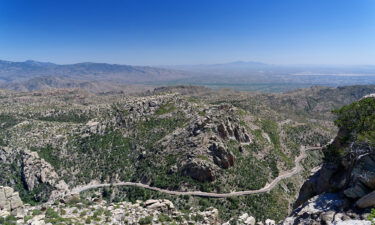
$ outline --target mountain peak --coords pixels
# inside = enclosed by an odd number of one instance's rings
[[[32,60],[28,60],[24,61],[25,64],[32,65],[42,66],[55,65],[54,63],[48,62],[43,62]]]

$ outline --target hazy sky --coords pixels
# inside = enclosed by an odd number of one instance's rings
[[[48,0],[44,1],[30,0],[0,0],[0,59],[19,61],[29,59],[62,63],[84,62],[88,61],[144,65],[214,63],[218,63],[241,60],[248,61],[259,61],[278,64],[375,64],[375,0],[247,0],[243,1],[229,0],[224,1],[216,0],[125,0],[121,1],[105,0],[100,1],[88,0]]]

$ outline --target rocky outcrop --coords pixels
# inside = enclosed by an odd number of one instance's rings
[[[228,169],[230,167],[234,165],[235,158],[234,155],[221,144],[214,143],[208,148],[210,149],[210,153],[213,157],[214,163],[220,167],[224,169]]]
[[[299,194],[298,198],[294,204],[294,208],[298,207],[309,199],[317,195],[327,191],[331,189],[331,184],[330,179],[333,175],[337,169],[337,166],[333,164],[326,164],[322,167],[316,172],[307,180],[305,182],[301,188]]]
[[[167,105],[172,103],[176,105],[182,104],[186,103],[180,100],[180,96],[174,93],[172,94],[168,94],[151,96],[126,99],[123,105],[113,106],[113,111],[114,109],[115,115],[112,120],[113,124],[123,127],[129,127],[139,121],[144,120],[146,116],[154,115],[158,110]]]
[[[39,157],[38,153],[24,149],[15,149],[6,147],[2,147],[0,150],[0,162],[5,167],[3,168],[8,168],[9,172],[14,175],[8,177],[13,179],[6,180],[5,178],[5,183],[9,183],[11,184],[15,182],[12,177],[13,176],[22,181],[23,187],[28,191],[32,191],[41,185],[44,185],[44,191],[40,192],[36,192],[34,197],[38,199],[42,199],[47,200],[51,194],[68,190],[68,185],[62,180],[59,177],[52,165],[47,162],[43,159]],[[12,170],[12,165],[17,165],[18,170]]]
[[[202,133],[211,127],[210,122],[210,118],[208,117],[198,117],[192,124],[188,129],[190,131],[191,135],[196,136]]]
[[[361,225],[371,225],[371,221],[367,221],[367,213],[354,210],[350,208],[351,204],[350,200],[346,198],[340,194],[330,193],[326,193],[314,197],[309,200],[293,211],[291,215],[282,222],[282,225],[317,225],[321,224],[332,225],[356,224]]]
[[[164,138],[162,145],[166,152],[179,152],[185,156],[177,165],[173,165],[169,170],[170,173],[181,172],[182,175],[189,176],[196,180],[210,182],[216,180],[219,174],[221,169],[227,169],[233,167],[237,161],[233,151],[239,149],[245,151],[242,146],[252,142],[247,130],[242,124],[242,120],[237,108],[224,104],[219,106],[202,107],[200,113],[193,114],[192,120],[186,128],[178,130],[171,135]],[[237,145],[234,147],[229,145]],[[176,151],[176,145],[178,149]]]
[[[215,180],[215,171],[210,164],[210,163],[203,160],[196,159],[186,164],[185,165],[182,169],[182,173],[183,175],[192,177],[192,178],[202,182],[210,182]]]
[[[371,98],[375,98],[375,93],[370,94],[366,95],[365,96],[360,99]]]
[[[301,224],[370,224],[370,222],[360,222],[356,221],[366,219],[365,213],[368,212],[369,208],[375,206],[374,182],[375,180],[373,175],[375,171],[375,154],[369,151],[368,146],[361,145],[361,148],[354,143],[350,147],[352,152],[337,162],[328,162],[302,185],[298,199],[295,204],[296,209],[292,215],[292,219],[288,218],[284,224],[288,225]]]
[[[247,133],[245,128],[238,125],[232,124],[231,119],[232,118],[228,118],[225,122],[226,123],[220,123],[217,127],[217,131],[220,137],[225,140],[228,139],[232,138],[236,140],[241,143],[249,143],[250,141],[250,137]]]
[[[339,131],[334,141],[324,149],[325,161],[321,168],[310,177],[303,185],[300,191],[299,196],[294,206],[295,208],[290,218],[286,219],[284,224],[372,224],[369,221],[361,223],[356,220],[366,220],[365,212],[369,212],[370,208],[375,206],[375,153],[373,133],[375,129],[373,121],[373,117],[375,109],[375,99],[370,95],[357,102],[343,108],[337,111],[338,117],[336,123],[339,127]]]
[[[373,190],[375,190],[375,154],[369,145],[352,143],[350,150],[351,153],[342,158],[339,162],[328,162],[323,165],[322,168],[306,181],[302,187],[298,198],[294,207],[298,206],[313,196],[326,192],[341,192],[345,197],[355,201],[363,197],[368,194]]]
[[[24,212],[24,206],[22,201],[19,196],[18,192],[16,192],[10,187],[6,187],[0,186],[0,216],[14,215],[15,216],[22,216]]]
[[[22,162],[23,179],[24,179],[26,186],[29,191],[33,190],[36,186],[42,183],[47,184],[54,186],[57,182],[58,178],[59,178],[53,167],[43,159],[39,158],[38,153],[25,150],[21,152]]]

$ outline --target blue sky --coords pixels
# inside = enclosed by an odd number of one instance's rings
[[[125,0],[121,1],[107,0],[103,1],[87,0],[50,0],[46,1],[30,0],[0,0],[0,59],[21,61],[29,59],[59,63],[85,62],[89,61],[141,65],[220,63],[240,60],[247,61],[259,61],[277,64],[375,64],[375,0],[226,0]]]

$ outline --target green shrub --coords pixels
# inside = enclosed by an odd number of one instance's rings
[[[340,160],[339,159],[347,154],[347,149],[350,143],[357,142],[368,144],[375,147],[375,98],[366,98],[361,100],[345,106],[332,112],[337,116],[337,118],[334,123],[340,128],[340,132],[336,138],[336,144],[328,146],[327,151],[324,152],[325,156],[325,160],[330,161]]]
[[[25,216],[24,219],[24,223],[27,224],[27,221],[33,218],[33,216],[31,215],[27,216]],[[3,224],[1,222],[0,220],[0,224]]]
[[[170,217],[169,216],[164,214],[160,214],[158,217],[159,222],[168,222],[172,221]]]
[[[58,218],[59,216],[57,212],[51,208],[48,208],[45,213],[45,217],[48,218]]]
[[[375,225],[375,209],[372,209],[370,214],[369,214],[367,218],[370,222],[371,220],[371,224],[374,225]]]
[[[66,210],[64,209],[60,209],[60,215],[66,215]]]
[[[80,217],[83,217],[87,215],[87,211],[83,210],[85,211],[83,211],[80,213]]]
[[[166,114],[172,112],[176,109],[175,105],[172,103],[166,103],[168,104],[164,104],[159,107],[155,112],[156,115],[161,115]]]
[[[98,209],[94,212],[93,217],[97,217],[103,215],[104,211],[104,209],[100,208]]]
[[[63,113],[46,116],[42,116],[38,117],[38,119],[44,121],[59,122],[63,122],[82,123],[87,123],[91,118],[91,117],[81,112],[77,112],[69,111],[70,112],[65,112]]]
[[[38,152],[38,155],[46,161],[50,163],[55,169],[58,169],[60,166],[60,160],[57,154],[56,153],[57,149],[56,151],[51,145],[47,145],[47,146],[39,148],[32,147],[31,150],[34,151]]]
[[[204,220],[204,217],[203,216],[199,214],[194,214],[196,215],[192,216],[192,220],[198,222],[200,222]]]
[[[105,216],[107,217],[111,217],[112,216],[112,212],[110,210],[106,210],[104,213]]]
[[[17,220],[16,217],[12,216],[14,215],[10,215],[4,218],[2,217],[0,217],[0,224],[7,225],[15,225],[17,224]]]
[[[1,129],[5,129],[13,126],[17,124],[18,124],[19,120],[15,117],[10,115],[2,114],[0,114],[0,127]]]
[[[138,220],[139,224],[143,225],[152,224],[153,217],[151,216],[147,216]]]
[[[39,215],[42,213],[41,210],[35,209],[32,211],[32,215],[34,216]]]
[[[90,217],[88,217],[87,219],[86,217],[85,223],[87,224],[91,224],[91,222],[92,222]]]
[[[336,114],[337,118],[334,123],[340,128],[344,129],[346,135],[343,139],[350,140],[356,139],[359,137],[364,141],[375,144],[375,98],[366,98],[359,101],[343,107],[337,110],[334,110],[333,113]]]

